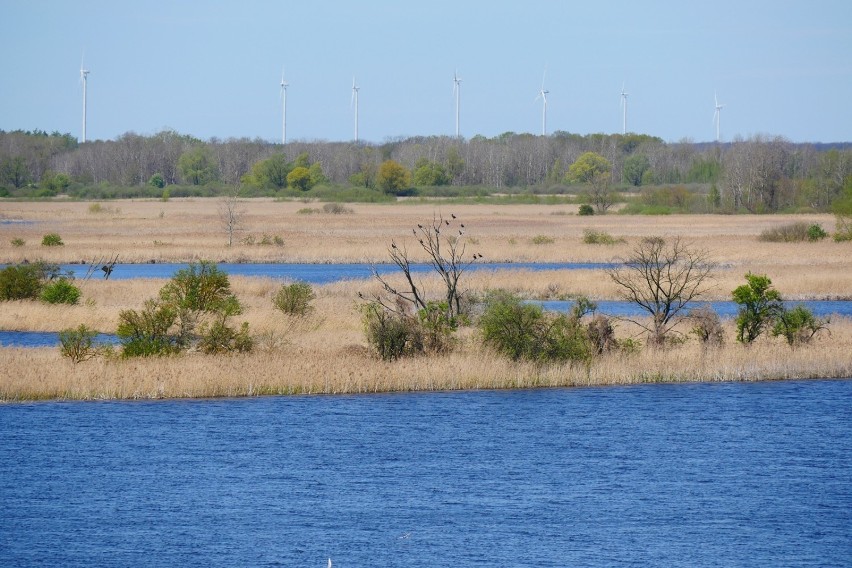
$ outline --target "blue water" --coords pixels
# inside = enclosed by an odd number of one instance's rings
[[[816,317],[827,317],[833,315],[852,316],[852,301],[846,300],[807,300],[805,301],[789,301],[784,303],[786,307],[791,308],[800,304],[805,306],[811,310]],[[628,317],[647,316],[647,312],[641,309],[635,304],[625,301],[604,301],[596,301],[598,312],[613,316],[624,316]],[[739,305],[731,301],[714,301],[712,302],[695,302],[687,304],[685,313],[702,306],[710,306],[721,318],[733,318],[738,314]],[[575,303],[571,301],[542,301],[537,303],[541,304],[545,310],[563,312],[570,310]]]
[[[330,557],[335,567],[600,566],[850,566],[852,557],[852,380],[645,386],[545,390],[190,401],[15,404],[0,406],[0,564],[7,566],[326,566]]]
[[[240,276],[261,277],[303,281],[314,284],[322,284],[344,280],[372,278],[371,265],[367,263],[320,264],[298,263],[219,263],[218,268],[230,275]],[[116,264],[109,279],[160,278],[170,278],[179,270],[187,267],[187,264],[171,263],[161,264]],[[479,263],[471,265],[469,270],[558,270],[581,269],[604,269],[614,267],[614,263]],[[73,271],[75,276],[84,277],[89,266],[78,264],[61,265],[63,271]],[[379,274],[398,273],[399,269],[395,264],[373,264]],[[414,264],[413,272],[428,272],[432,268],[427,264]],[[93,277],[102,278],[104,273],[97,269]]]
[[[19,331],[10,331],[0,330],[0,346],[15,347],[34,347],[59,346],[59,332]],[[118,342],[117,336],[110,334],[98,334],[93,341],[96,343],[103,344],[110,343],[114,344]]]

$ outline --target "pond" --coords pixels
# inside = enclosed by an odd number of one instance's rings
[[[524,567],[607,566],[849,566],[852,538],[852,380],[829,380],[563,389],[185,401],[6,404],[0,408],[0,559],[8,566],[326,566],[330,557],[334,566]]]

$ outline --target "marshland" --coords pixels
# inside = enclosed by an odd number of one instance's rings
[[[18,222],[0,224],[0,261],[7,264],[40,261],[79,264],[75,280],[82,296],[75,306],[24,300],[2,303],[0,328],[10,330],[59,331],[83,325],[97,332],[114,333],[124,310],[138,310],[168,282],[163,279],[106,279],[98,269],[87,279],[85,273],[110,258],[123,263],[210,262],[387,263],[393,246],[406,251],[414,262],[427,261],[412,229],[445,218],[464,225],[465,259],[477,254],[477,262],[620,262],[647,237],[677,238],[704,252],[715,265],[701,300],[729,300],[747,273],[767,275],[784,300],[852,299],[852,255],[847,241],[770,242],[760,237],[774,228],[797,223],[833,228],[836,219],[828,214],[764,215],[578,215],[578,205],[447,203],[440,200],[414,200],[383,204],[349,203],[341,213],[314,202],[260,198],[235,200],[240,226],[229,229],[223,218],[223,197],[158,200],[5,202],[2,218]],[[722,320],[724,340],[713,347],[697,341],[687,319],[674,328],[672,345],[650,346],[638,322],[613,320],[614,334],[633,348],[605,352],[589,360],[544,363],[500,356],[481,341],[481,330],[472,322],[458,327],[447,350],[386,360],[377,357],[365,337],[362,304],[382,293],[382,284],[372,278],[314,286],[310,313],[296,317],[274,309],[273,298],[282,285],[281,279],[231,276],[229,285],[244,308],[234,321],[246,322],[255,343],[251,352],[211,355],[195,352],[163,357],[98,357],[75,364],[54,348],[0,348],[0,397],[4,400],[47,399],[130,399],[474,389],[491,389],[691,381],[739,381],[852,376],[852,321],[833,316],[828,327],[805,344],[792,346],[766,333],[748,346],[737,342],[734,321]],[[459,278],[464,295],[479,299],[494,290],[508,291],[526,300],[587,297],[593,301],[619,298],[621,291],[605,269],[467,271]],[[426,272],[417,281],[432,298],[441,296],[441,281]],[[62,246],[42,246],[43,234],[60,234]],[[395,288],[406,285],[400,271],[387,278]],[[609,237],[605,245],[587,237],[589,231]]]

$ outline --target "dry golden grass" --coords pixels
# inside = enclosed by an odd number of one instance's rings
[[[31,225],[0,225],[0,263],[39,259],[57,262],[86,261],[117,253],[122,262],[213,260],[217,261],[332,262],[386,261],[390,239],[416,252],[410,228],[439,214],[455,213],[467,226],[470,250],[482,253],[487,261],[610,261],[627,255],[642,236],[678,235],[706,249],[722,265],[709,299],[728,299],[747,271],[768,274],[786,299],[852,298],[852,246],[848,243],[764,243],[756,239],[765,228],[797,220],[834,227],[831,216],[626,216],[578,217],[569,206],[412,203],[396,205],[352,205],[353,215],[299,215],[304,202],[245,201],[245,235],[283,237],[285,246],[239,245],[226,248],[215,199],[111,202],[96,213],[84,202],[4,203],[0,216],[35,222]],[[731,342],[720,350],[705,353],[694,342],[669,350],[600,358],[590,368],[565,366],[545,367],[510,362],[483,352],[469,330],[451,355],[383,363],[369,356],[355,305],[359,290],[367,296],[379,290],[372,280],[338,283],[317,287],[316,312],[307,319],[287,318],[272,308],[272,297],[281,283],[273,280],[232,277],[233,289],[247,308],[238,321],[247,320],[258,340],[255,354],[222,357],[193,354],[165,359],[95,360],[74,365],[60,357],[58,349],[0,349],[0,400],[47,398],[126,398],[236,396],[276,393],[354,392],[555,386],[644,382],[651,380],[748,380],[852,375],[852,323],[842,319],[832,324],[832,334],[794,351],[779,341],[766,340],[748,349]],[[122,309],[138,309],[146,298],[155,296],[166,280],[92,280],[82,282],[83,302],[80,306],[49,306],[34,302],[6,302],[0,310],[0,329],[56,331],[84,323],[99,331],[114,332]],[[595,299],[615,299],[618,291],[602,270],[473,272],[464,277],[464,286],[476,293],[499,287],[540,299],[584,294]],[[583,230],[591,228],[627,240],[622,245],[583,245]],[[57,231],[66,243],[63,247],[41,247],[42,234]],[[12,247],[12,238],[25,238],[26,246]],[[634,332],[622,326],[621,337]]]

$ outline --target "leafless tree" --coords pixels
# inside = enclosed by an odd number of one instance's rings
[[[651,317],[651,323],[625,318],[648,332],[650,345],[664,346],[667,334],[685,315],[685,309],[688,303],[697,299],[709,289],[715,264],[710,260],[707,251],[693,248],[677,237],[668,242],[663,237],[648,237],[640,242],[625,261],[609,271],[609,275],[620,288],[622,297],[638,306]]]
[[[419,224],[411,231],[427,257],[427,262],[440,278],[445,287],[446,317],[451,319],[461,314],[463,292],[459,287],[459,282],[466,270],[483,255],[476,253],[466,257],[465,226],[452,214],[448,220],[438,214],[428,225]],[[373,268],[373,275],[381,284],[384,291],[391,296],[392,302],[380,297],[374,299],[387,310],[399,313],[409,308],[416,310],[426,310],[430,305],[422,284],[416,280],[413,262],[404,244],[400,246],[393,240],[389,248],[390,259],[402,271],[406,284],[404,290],[394,286]]]
[[[238,231],[242,229],[242,225],[245,214],[245,210],[240,207],[238,199],[239,190],[239,186],[235,185],[233,191],[227,196],[222,198],[218,207],[220,221],[228,236],[228,246],[232,247],[234,234]]]

